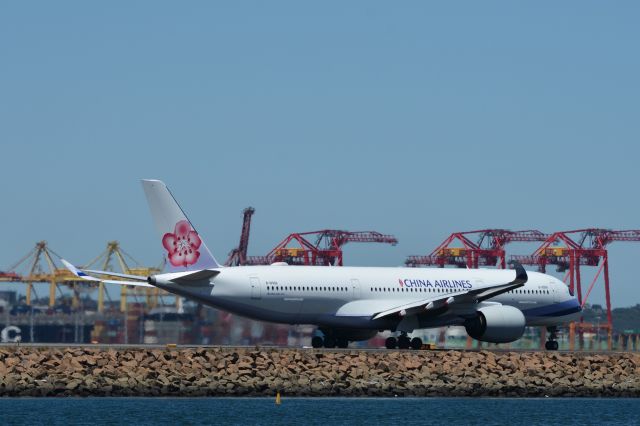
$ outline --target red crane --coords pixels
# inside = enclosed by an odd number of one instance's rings
[[[485,229],[479,230],[453,233],[428,255],[424,256],[409,256],[405,262],[407,266],[413,267],[434,265],[440,267],[447,265],[454,265],[458,267],[477,268],[481,266],[498,266],[502,269],[506,269],[506,257],[505,246],[511,242],[520,242],[543,241],[547,238],[546,234],[536,230],[513,231],[502,229]],[[462,247],[454,246],[461,243]],[[471,239],[475,236],[475,242]]]
[[[23,277],[15,272],[9,271],[0,271],[0,282],[22,282],[23,278]]]
[[[536,265],[541,272],[546,272],[546,265],[555,265],[558,272],[567,272],[565,279],[569,278],[569,289],[572,295],[576,292],[579,303],[584,307],[592,290],[600,275],[604,275],[604,280],[607,316],[607,324],[602,327],[608,329],[608,345],[610,350],[612,345],[612,333],[613,329],[611,307],[608,256],[607,245],[615,241],[640,242],[640,230],[627,230],[617,231],[595,228],[588,228],[569,231],[557,232],[551,235],[530,256],[511,256],[511,259],[516,260],[523,264]],[[599,267],[583,298],[580,266],[588,266]],[[573,344],[573,334],[575,325],[571,329],[570,343]]]
[[[248,207],[243,210],[243,221],[240,239],[238,247],[233,249],[229,254],[227,261],[225,262],[225,266],[237,266],[246,264],[248,246],[250,231],[251,219],[256,209]]]
[[[351,231],[324,229],[326,230],[290,234],[265,256],[248,256],[246,265],[266,265],[278,262],[285,262],[291,265],[343,266],[343,256],[342,247],[349,242],[372,243],[383,243],[396,245],[398,241],[394,236],[372,231],[349,232]],[[315,240],[314,244],[309,240]]]

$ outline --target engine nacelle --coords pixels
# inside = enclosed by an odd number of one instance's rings
[[[526,321],[523,312],[514,307],[502,305],[485,306],[477,310],[477,317],[465,321],[465,328],[468,335],[476,340],[493,343],[507,343],[512,342],[518,339],[523,335]]]

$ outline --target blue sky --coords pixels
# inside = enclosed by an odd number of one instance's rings
[[[639,7],[637,2],[372,2],[77,2],[1,2],[0,9],[0,112],[2,227],[0,269],[14,263],[39,240],[46,239],[55,251],[81,264],[103,251],[107,240],[119,240],[124,248],[143,263],[157,264],[162,255],[138,180],[145,177],[165,179],[219,260],[237,243],[242,209],[250,204],[256,208],[249,252],[262,255],[289,232],[322,228],[373,229],[397,235],[401,243],[397,247],[347,245],[346,264],[399,266],[409,254],[428,253],[451,232],[489,227],[551,231],[586,227],[639,228],[640,201],[637,196],[640,113]],[[614,306],[640,303],[635,267],[640,244],[618,244],[610,247]],[[605,299],[599,284],[589,300],[597,304]],[[513,254],[528,254],[535,246],[514,246]]]

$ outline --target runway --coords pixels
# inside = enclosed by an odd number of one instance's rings
[[[629,351],[583,350],[568,350],[548,351],[541,349],[499,348],[474,348],[470,349],[460,348],[440,348],[415,350],[409,349],[403,350],[397,349],[391,350],[384,348],[315,348],[308,346],[286,346],[264,345],[200,345],[150,344],[146,345],[134,344],[116,344],[64,343],[0,343],[0,348],[34,348],[47,349],[51,348],[58,349],[73,348],[110,350],[128,350],[189,349],[222,350],[226,351],[235,350],[250,350],[305,351],[323,353],[343,353],[360,352],[367,353],[388,352],[413,353],[436,352],[466,352],[471,353],[484,352],[507,353],[535,353],[588,355],[597,354],[615,354],[634,353]]]

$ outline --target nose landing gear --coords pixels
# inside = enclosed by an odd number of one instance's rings
[[[549,326],[551,327],[547,327],[548,336],[548,340],[545,344],[545,349],[547,350],[554,351],[558,350],[559,346],[557,339],[557,327],[555,326]]]
[[[417,350],[421,349],[423,345],[423,343],[421,339],[417,337],[415,337],[411,339],[410,346],[412,349]]]

